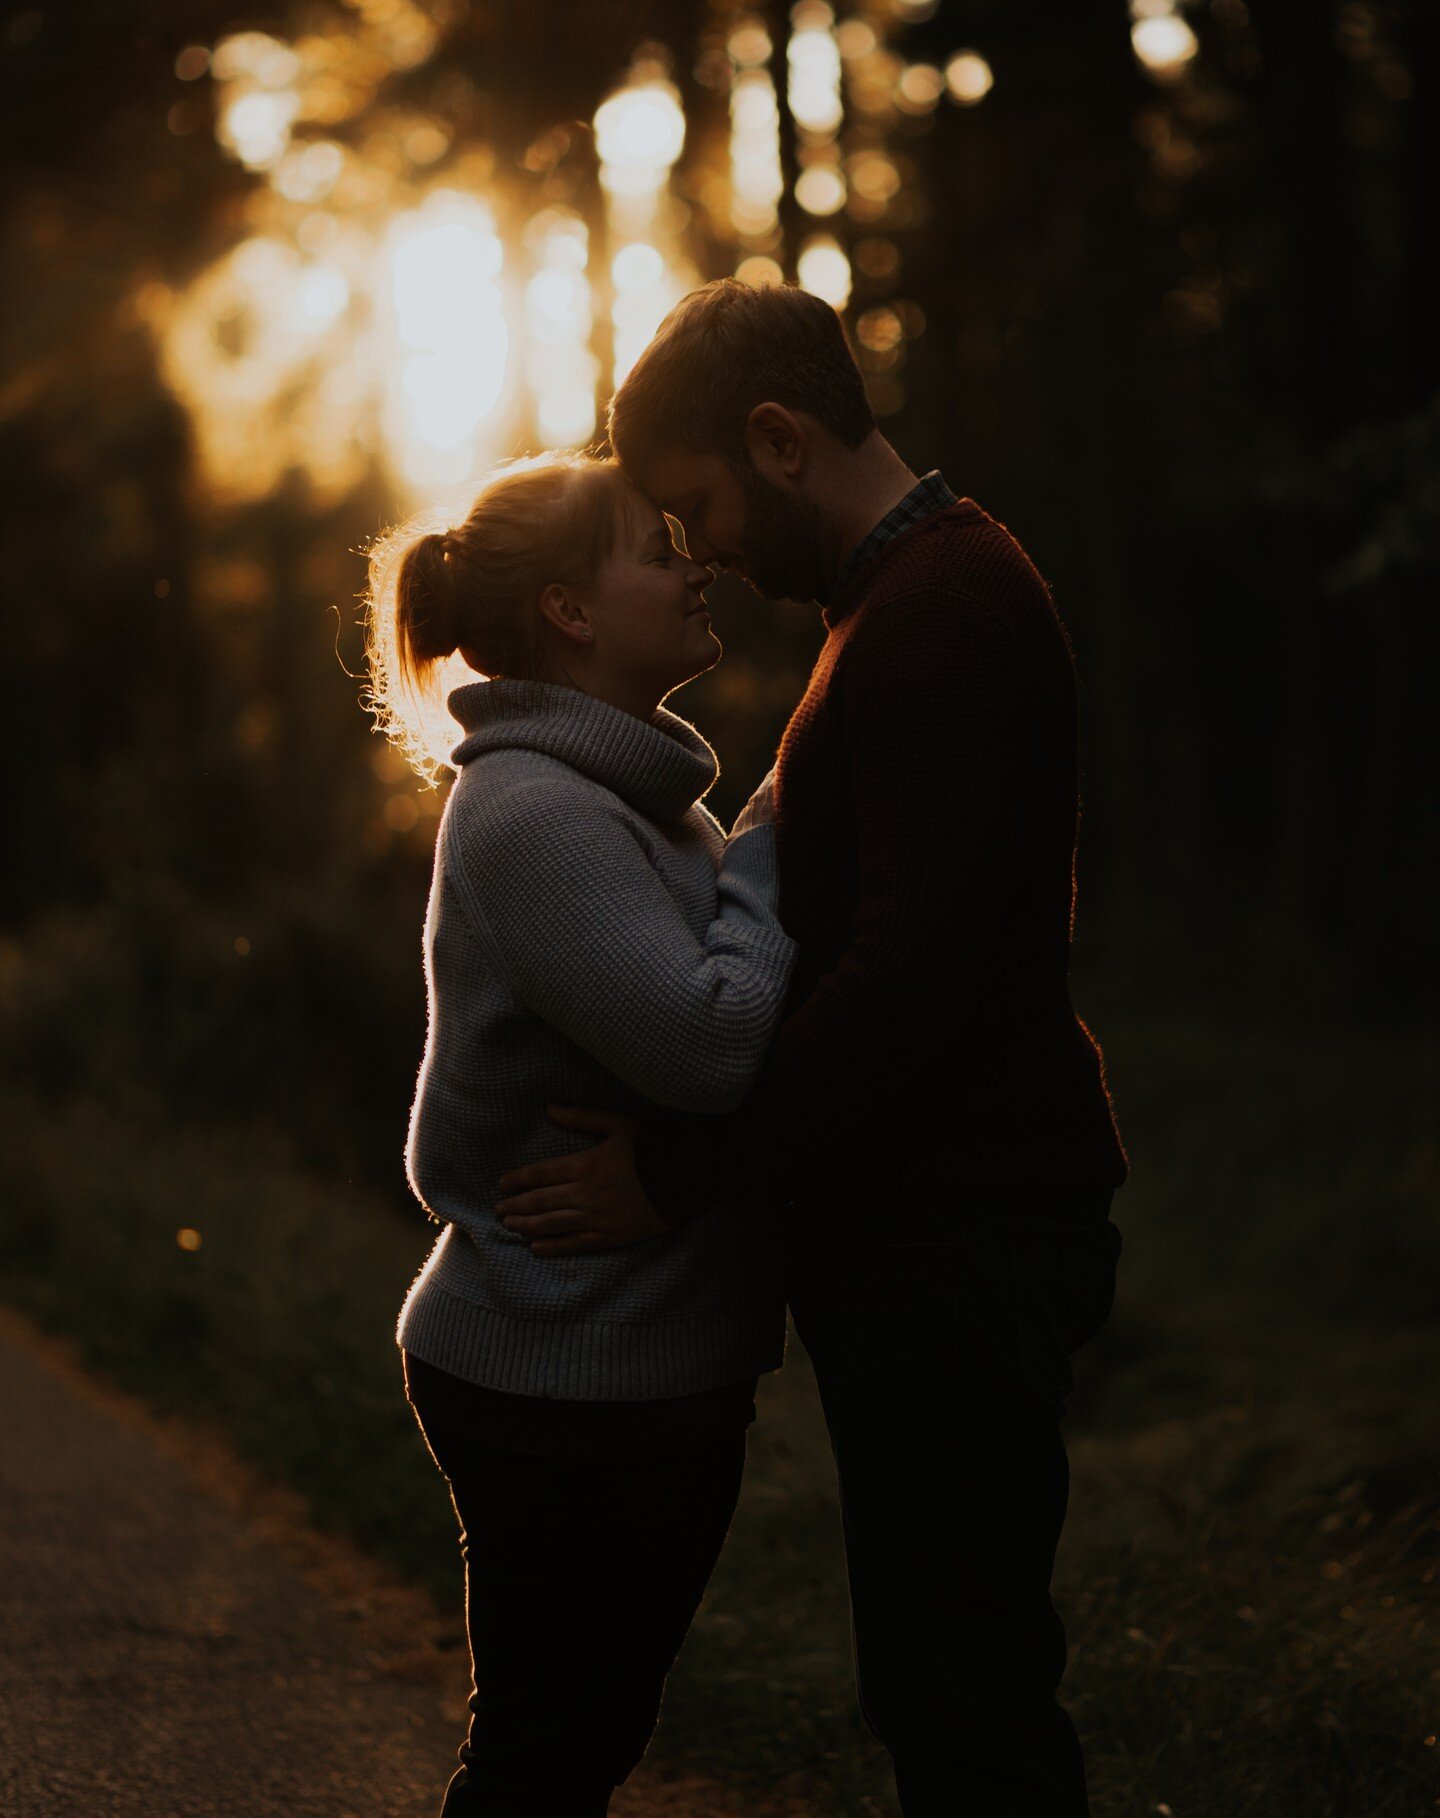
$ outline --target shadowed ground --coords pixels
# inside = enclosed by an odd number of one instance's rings
[[[1437,1808],[1434,1607],[1440,1576],[1440,1464],[1430,1384],[1440,1378],[1440,1261],[1435,1220],[1437,1057],[1430,1042],[1367,1030],[1279,1031],[1201,1016],[1100,1014],[1135,1167],[1115,1213],[1126,1240],[1115,1319],[1081,1357],[1068,1432],[1075,1479],[1056,1585],[1072,1648],[1064,1695],[1086,1746],[1097,1818],[1405,1818]],[[0,1417],[1,1583],[17,1579],[18,1687],[6,1695],[12,1730],[40,1712],[36,1746],[0,1734],[0,1812],[32,1814],[6,1773],[74,1786],[99,1762],[153,1762],[178,1779],[187,1760],[206,1803],[98,1801],[105,1812],[430,1810],[461,1728],[460,1576],[453,1512],[401,1394],[392,1322],[430,1233],[363,1186],[304,1171],[267,1132],[145,1120],[82,1095],[46,1101],[17,1091],[0,1102],[0,1278],[6,1298],[163,1416],[102,1397],[109,1419],[149,1435],[144,1446],[68,1425],[55,1391],[37,1413],[13,1404],[32,1376],[5,1365],[12,1407]],[[793,1343],[784,1370],[763,1381],[741,1508],[670,1687],[644,1781],[615,1801],[616,1818],[660,1810],[681,1818],[887,1818],[896,1811],[888,1766],[856,1710],[833,1474],[809,1364]],[[126,1559],[125,1594],[138,1596],[133,1480],[150,1510],[163,1482],[181,1481],[149,1555],[192,1588],[160,1604],[170,1627],[200,1628],[182,1648],[147,1604],[91,1603],[60,1621],[85,1559]],[[347,1720],[369,1748],[365,1806],[334,1796],[344,1764],[325,1738]],[[197,1510],[203,1497],[228,1511],[243,1569],[217,1569]],[[270,1609],[292,1624],[302,1594],[326,1625],[318,1642],[279,1627],[244,1660]],[[256,1539],[290,1572],[267,1605],[249,1576]],[[230,1732],[249,1738],[230,1784],[213,1788]],[[323,1763],[333,1778],[321,1807],[301,1803]],[[310,1697],[334,1705],[297,1731]],[[44,1818],[76,1808],[46,1792]],[[227,1640],[204,1639],[218,1606]],[[966,1643],[938,1619],[939,1646]]]
[[[129,1397],[85,1379],[56,1344],[8,1313],[0,1322],[0,1500],[0,1584],[5,1648],[0,1657],[0,1808],[11,1818],[48,1818],[79,1811],[141,1817],[423,1818],[436,1810],[462,1724],[467,1674],[425,1594],[391,1582],[350,1548],[304,1528],[296,1499],[263,1485],[212,1439],[146,1415]],[[703,1783],[651,1780],[616,1797],[616,1818],[666,1812],[729,1818],[735,1811]]]

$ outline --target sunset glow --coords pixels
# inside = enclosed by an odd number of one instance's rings
[[[833,32],[834,14],[822,0],[804,0],[794,11],[794,28],[787,47],[788,79],[787,96],[792,115],[805,133],[823,137],[835,133],[844,117],[841,96],[841,57]]]
[[[847,190],[843,176],[836,165],[817,163],[806,168],[797,179],[795,191],[797,200],[807,212],[817,216],[828,216],[836,213],[845,205]]]
[[[685,144],[685,118],[676,89],[666,80],[654,79],[638,81],[612,95],[597,109],[594,119],[596,147],[600,160],[600,180],[621,228],[638,233],[649,225],[672,168]]]
[[[301,106],[295,84],[301,73],[301,61],[292,48],[263,32],[246,32],[221,39],[210,60],[210,68],[222,87],[216,131],[218,140],[251,170],[265,170],[277,165],[288,147],[292,128]]]
[[[1199,52],[1198,40],[1182,13],[1183,0],[1130,0],[1131,42],[1136,58],[1152,78],[1163,84],[1176,80]]]
[[[344,486],[358,477],[359,458],[353,439],[353,410],[330,382],[351,343],[347,322],[351,303],[351,283],[340,265],[310,259],[285,240],[265,235],[248,238],[215,263],[178,298],[144,299],[162,329],[162,371],[172,389],[188,404],[201,463],[219,489],[236,500],[265,497],[291,467],[308,467],[323,483]]]
[[[854,282],[848,236],[862,222],[866,303],[898,277],[898,255],[877,264],[874,231],[908,181],[889,149],[889,121],[929,111],[943,92],[968,99],[989,84],[988,64],[969,51],[946,67],[907,62],[890,46],[897,24],[879,15],[838,19],[827,0],[797,0],[779,31],[756,15],[729,15],[722,44],[729,63],[728,136],[691,148],[685,109],[664,46],[639,45],[627,75],[594,109],[593,146],[605,216],[605,258],[597,262],[590,223],[564,188],[541,203],[521,196],[486,145],[465,142],[439,111],[395,102],[379,135],[355,129],[391,71],[419,69],[441,42],[433,19],[412,0],[361,6],[347,32],[294,36],[243,30],[178,52],[174,72],[183,83],[213,82],[217,143],[254,177],[237,242],[179,290],[149,282],[135,303],[160,340],[163,373],[192,416],[197,460],[221,500],[261,499],[296,472],[322,496],[336,496],[378,464],[409,506],[461,494],[496,456],[523,446],[583,446],[594,438],[601,395],[624,378],[670,306],[702,279],[687,245],[696,193],[732,245],[731,267],[749,283],[780,283],[792,269],[803,286],[845,310]],[[786,153],[780,79],[793,123],[794,201],[817,228],[787,250],[781,223]]]
[[[806,241],[797,264],[801,287],[842,310],[848,302],[852,283],[850,263],[843,249],[831,235],[816,235]]]
[[[678,93],[670,82],[642,65],[634,72],[631,83],[608,98],[595,112],[595,134],[614,250],[611,267],[614,352],[612,382],[619,385],[670,308],[691,285],[693,272],[679,252],[665,205],[671,170],[685,144],[686,124]]]
[[[983,100],[993,86],[993,74],[987,60],[974,51],[962,51],[953,56],[945,66],[944,77],[952,100],[963,106],[972,106]]]
[[[540,436],[549,445],[572,446],[588,442],[594,433],[599,365],[590,349],[593,318],[591,286],[587,276],[588,231],[582,219],[570,212],[557,209],[544,212],[528,225],[525,238],[533,259],[533,273],[526,290],[527,376],[535,400]]]
[[[447,488],[467,482],[485,456],[477,431],[500,402],[508,371],[509,336],[499,282],[505,254],[490,210],[481,202],[453,191],[436,191],[421,209],[402,214],[391,226],[385,245],[392,354],[386,411],[389,445],[403,478],[411,484]]]
[[[733,79],[730,96],[730,139],[731,225],[742,240],[763,238],[775,227],[784,186],[781,158],[780,117],[776,89],[767,68],[739,67]]]
[[[1132,27],[1131,37],[1136,56],[1151,73],[1163,76],[1180,71],[1198,53],[1198,43],[1189,24],[1175,12],[1168,12],[1137,18]]]

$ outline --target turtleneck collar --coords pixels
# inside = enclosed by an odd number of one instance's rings
[[[623,798],[648,819],[661,822],[677,819],[709,790],[719,774],[717,755],[692,725],[661,707],[650,723],[565,685],[499,679],[462,685],[448,696],[449,709],[466,733],[451,756],[458,769],[489,751],[515,748],[540,752],[565,763]]]

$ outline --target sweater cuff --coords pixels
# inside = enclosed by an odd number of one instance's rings
[[[779,873],[774,823],[767,823],[728,838],[722,857],[720,869],[723,877],[736,879],[747,885],[765,904],[773,909],[779,890]]]

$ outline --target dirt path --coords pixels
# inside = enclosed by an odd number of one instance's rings
[[[468,1677],[458,1649],[440,1645],[441,1625],[428,1597],[386,1576],[361,1554],[307,1528],[298,1500],[260,1481],[212,1437],[152,1416],[136,1401],[80,1372],[67,1349],[9,1312],[0,1312],[0,1812],[14,1818],[432,1818],[462,1730]],[[614,1818],[740,1818],[737,1802],[712,1783],[664,1782],[642,1770],[611,1806]]]

